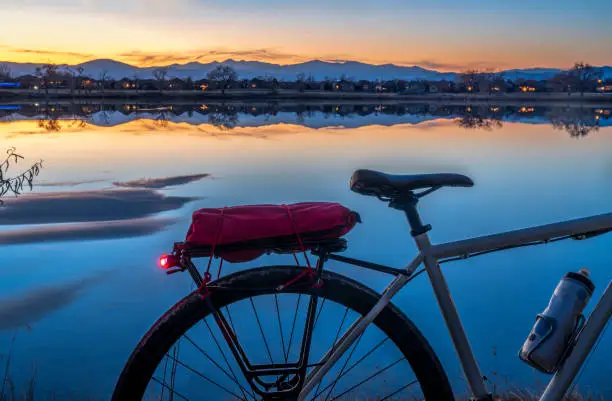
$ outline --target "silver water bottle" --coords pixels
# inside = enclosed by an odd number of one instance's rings
[[[566,274],[557,286],[550,300],[547,308],[537,316],[536,322],[519,353],[520,359],[544,373],[554,373],[560,366],[568,355],[574,340],[584,321],[582,313],[594,291],[594,285],[589,276],[588,269],[582,269],[578,272],[571,272]]]

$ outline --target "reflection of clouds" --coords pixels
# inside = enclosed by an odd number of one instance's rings
[[[113,182],[113,185],[120,187],[136,188],[160,189],[172,186],[182,185],[197,181],[209,176],[209,174],[194,174],[196,175],[173,176],[173,177],[141,179],[123,182]]]
[[[36,226],[36,227],[5,231],[0,231],[0,245],[14,245],[40,243],[47,243],[69,241],[79,241],[113,239],[118,239],[144,236],[154,234],[163,230],[175,222],[173,219],[161,218],[144,218],[142,219],[134,219],[114,221],[104,221],[58,225]]]
[[[5,207],[0,209],[0,222],[7,225],[24,224],[38,224],[82,222],[120,220],[140,218],[166,211],[178,209],[196,198],[167,196],[149,189],[110,189],[75,192],[58,192],[27,195],[14,199],[7,199]]]
[[[42,187],[72,187],[86,184],[90,184],[103,182],[108,181],[103,179],[95,179],[91,180],[70,181],[58,182],[37,182],[35,186]]]
[[[30,290],[18,296],[8,298],[0,299],[0,330],[12,330],[25,327],[66,306],[70,304],[83,294],[86,289],[100,282],[103,278],[103,274],[97,274],[77,281],[36,288]]]

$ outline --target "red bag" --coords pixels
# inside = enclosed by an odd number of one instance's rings
[[[327,240],[341,237],[350,231],[359,219],[358,214],[337,203],[309,202],[286,205],[266,205],[238,206],[225,208],[203,209],[194,212],[191,225],[186,238],[187,245],[193,247],[211,247],[211,252],[230,262],[241,262],[251,260],[261,256],[266,249],[280,248],[298,251],[310,249],[320,240]]]

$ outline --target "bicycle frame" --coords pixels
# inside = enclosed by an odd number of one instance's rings
[[[368,326],[389,303],[393,297],[409,280],[419,266],[423,265],[430,279],[433,290],[467,380],[474,401],[492,400],[471,347],[440,266],[443,262],[456,260],[517,247],[542,244],[563,239],[586,239],[612,230],[612,213],[562,222],[436,245],[432,245],[427,233],[431,227],[423,225],[416,210],[416,199],[410,199],[411,203],[391,206],[404,211],[408,218],[419,253],[396,277],[383,292],[381,298],[368,314],[355,321],[338,342],[322,359],[326,362],[313,369],[307,377],[298,400],[303,401],[323,377]],[[612,281],[608,286],[577,339],[574,349],[559,371],[554,375],[540,401],[560,401],[566,392],[593,346],[612,314]],[[332,258],[333,254],[330,258],[358,265],[377,269],[377,265],[353,259],[340,257]],[[399,270],[378,266],[385,269],[400,272]]]

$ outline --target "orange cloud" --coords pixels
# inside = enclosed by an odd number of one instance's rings
[[[51,50],[43,49],[29,49],[13,48],[4,46],[8,48],[8,52],[14,53],[31,54],[42,56],[65,57],[70,57],[91,58],[95,56],[93,54],[76,52],[64,51]]]
[[[308,58],[300,55],[282,52],[271,49],[262,48],[250,50],[249,49],[235,50],[222,49],[204,50],[193,50],[179,54],[167,52],[154,52],[132,51],[122,53],[118,55],[121,60],[130,63],[143,66],[164,65],[176,63],[199,62],[224,61],[229,58],[235,58],[253,61],[294,63],[307,60]]]

